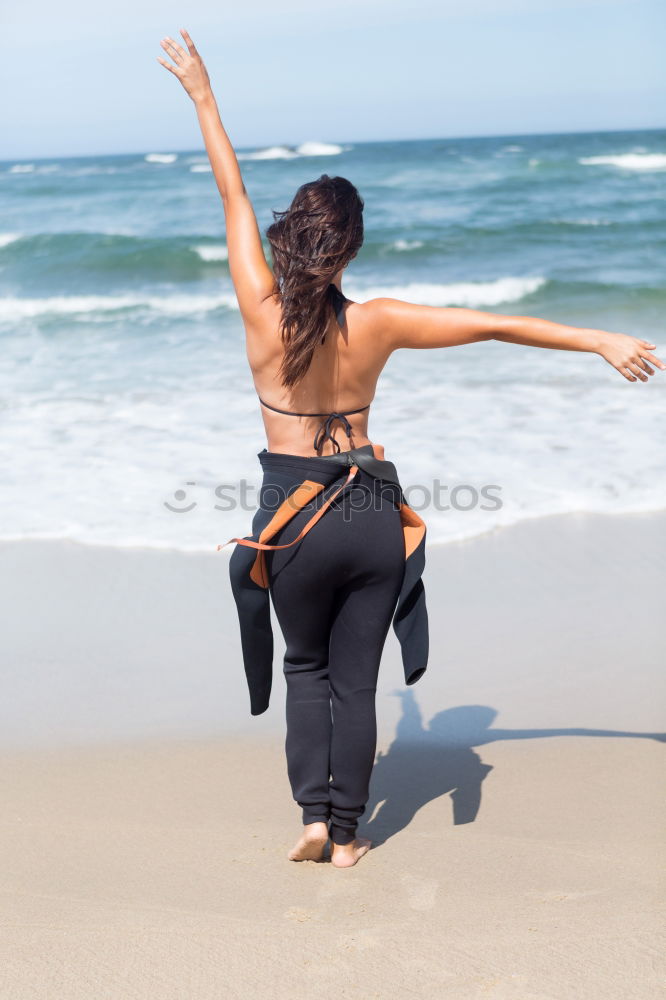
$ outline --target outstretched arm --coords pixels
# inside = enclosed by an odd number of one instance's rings
[[[251,321],[261,304],[274,289],[274,275],[265,258],[260,234],[253,208],[244,185],[236,154],[222,124],[206,68],[186,29],[180,29],[188,51],[168,36],[159,43],[173,60],[175,65],[158,56],[158,61],[178,78],[195,105],[205,145],[219,192],[223,201],[226,227],[229,268],[243,318]]]
[[[417,305],[391,298],[378,298],[371,301],[379,328],[384,332],[386,347],[389,352],[399,348],[426,348],[445,347],[490,340],[496,340],[536,347],[597,353],[630,381],[645,380],[655,372],[650,363],[663,370],[666,365],[649,351],[657,346],[629,335],[569,326],[533,317],[507,316],[468,309]]]

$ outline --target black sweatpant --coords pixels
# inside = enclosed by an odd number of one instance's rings
[[[381,655],[402,582],[405,562],[404,539],[395,491],[360,470],[355,484],[327,510],[304,538],[292,548],[266,554],[274,610],[286,643],[284,670],[287,684],[286,707],[287,732],[285,745],[289,778],[294,799],[302,808],[303,824],[330,820],[330,837],[337,845],[353,842],[359,817],[365,812],[377,741],[375,697]],[[270,542],[280,544],[292,541],[332,487],[283,527]]]

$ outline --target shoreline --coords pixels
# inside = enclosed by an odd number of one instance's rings
[[[666,506],[641,510],[618,511],[590,510],[572,510],[543,513],[524,514],[509,522],[496,524],[473,533],[444,539],[426,539],[426,545],[428,549],[474,541],[507,530],[515,529],[526,523],[547,523],[557,519],[598,518],[603,519],[646,518],[666,516]],[[148,553],[168,553],[182,555],[204,556],[208,554],[216,554],[217,541],[209,547],[187,547],[143,541],[110,542],[72,538],[55,534],[0,536],[0,548],[25,544],[57,544],[79,546],[97,550],[108,550],[126,552],[140,551]],[[417,508],[413,508],[425,521],[428,529],[427,513]],[[248,533],[251,520],[250,516],[247,523]]]
[[[510,726],[584,726],[657,731],[666,646],[660,629],[666,513],[623,515],[553,515],[468,539],[432,545],[427,552],[424,579],[430,624],[430,657],[427,672],[410,689],[405,686],[396,636],[390,628],[378,682],[378,727],[381,738],[394,731],[400,720],[399,703],[408,693],[416,705],[491,704]],[[275,644],[272,701],[267,713],[252,717],[240,650],[240,632],[228,576],[228,556],[166,550],[109,548],[68,541],[38,542],[0,543],[0,597],[6,618],[0,652],[5,668],[5,697],[0,704],[0,752],[15,747],[72,745],[157,739],[225,738],[228,734],[279,734],[284,728],[283,640],[273,614]],[[628,623],[617,632],[616,621]]]

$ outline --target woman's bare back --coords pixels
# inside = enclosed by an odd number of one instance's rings
[[[382,339],[371,302],[363,304],[347,300],[343,308],[343,326],[332,313],[323,343],[317,345],[310,368],[295,390],[287,391],[280,383],[278,372],[283,356],[283,348],[279,333],[280,305],[274,298],[268,298],[251,328],[247,328],[247,354],[257,395],[271,406],[292,412],[288,414],[278,413],[260,404],[266,432],[269,451],[302,455],[315,455],[313,442],[324,418],[319,415],[367,407],[373,400],[378,378],[390,353]],[[369,408],[347,416],[353,434],[349,440],[342,421],[335,421],[331,427],[331,435],[342,451],[371,443],[367,435]],[[333,453],[336,449],[328,439],[318,452],[323,455]],[[294,417],[293,412],[318,415]]]

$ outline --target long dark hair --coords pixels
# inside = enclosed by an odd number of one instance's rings
[[[274,221],[265,232],[271,247],[276,285],[274,293],[279,296],[282,306],[280,332],[284,346],[284,354],[279,373],[283,386],[290,389],[305,375],[311,363],[316,346],[325,336],[333,304],[329,287],[332,277],[355,256],[363,243],[363,201],[356,187],[344,177],[322,174],[319,179],[300,185],[287,211],[273,211]]]

